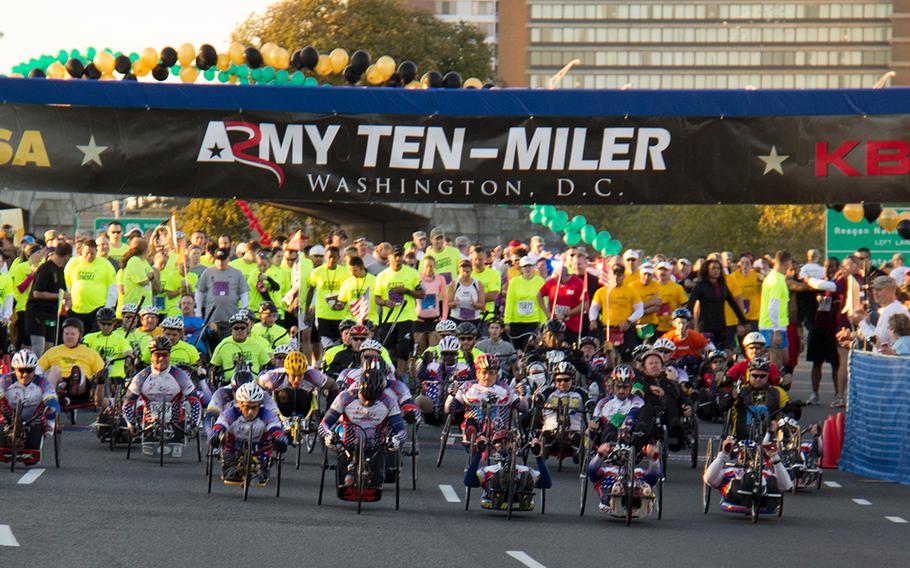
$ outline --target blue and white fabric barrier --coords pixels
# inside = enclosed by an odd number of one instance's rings
[[[852,351],[849,363],[849,399],[845,422],[844,445],[839,464],[839,468],[863,476],[910,484],[910,357],[889,356],[857,351]]]

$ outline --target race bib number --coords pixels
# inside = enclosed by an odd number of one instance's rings
[[[624,332],[616,328],[612,328],[608,330],[609,336],[609,341],[615,346],[619,346],[623,345],[624,341]]]
[[[670,305],[668,302],[663,302],[660,306],[657,313],[658,316],[666,316],[671,314]]]
[[[818,305],[818,311],[823,312],[830,312],[832,308],[832,297],[828,296],[820,299]]]
[[[750,300],[746,299],[743,299],[743,310],[744,312],[748,312],[750,308]]]
[[[229,287],[228,282],[224,281],[213,281],[212,291],[215,296],[227,296],[229,291]]]
[[[563,316],[567,317],[569,313],[570,309],[568,306],[562,305],[556,305],[554,309],[554,312],[556,315]]]
[[[460,308],[460,319],[465,320],[472,320],[477,318],[477,314],[476,310],[467,308]]]
[[[436,308],[436,294],[428,294],[420,299],[420,308],[423,310],[432,310]]]
[[[529,316],[533,315],[534,311],[534,302],[531,300],[527,300],[523,301],[518,301],[517,306],[517,311],[520,316]]]
[[[402,293],[392,292],[390,291],[388,295],[389,301],[395,304],[399,304],[402,303],[403,299],[403,295]]]

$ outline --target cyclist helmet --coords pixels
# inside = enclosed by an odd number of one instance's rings
[[[175,329],[184,330],[185,326],[184,322],[182,318],[178,316],[172,316],[164,319],[161,325],[162,329]]]
[[[156,353],[154,352],[164,351],[170,353],[172,348],[172,344],[170,340],[166,337],[162,335],[162,336],[153,337],[149,342],[148,347],[150,353]]]
[[[157,317],[159,316],[159,312],[157,308],[153,306],[147,306],[142,308],[139,312],[140,317],[147,315],[154,315]]]
[[[440,353],[452,352],[456,352],[460,350],[460,344],[457,338],[453,336],[446,336],[439,342],[438,347]]]
[[[97,311],[96,316],[97,321],[110,322],[116,320],[116,313],[114,309],[105,307],[102,307]]]
[[[560,361],[555,367],[553,372],[553,376],[565,375],[569,375],[574,378],[577,372],[576,368],[571,362],[567,361]]]
[[[641,356],[641,363],[644,364],[647,359],[652,356],[657,356],[660,360],[663,364],[663,356],[658,350],[654,349],[647,349]]]
[[[708,361],[721,360],[727,360],[727,355],[725,351],[721,350],[714,350],[709,353],[707,359]]]
[[[243,403],[256,403],[261,404],[265,398],[265,393],[261,387],[252,382],[248,382],[241,385],[237,390],[235,396],[235,400],[238,404]]]
[[[650,350],[650,346],[646,344],[642,344],[637,346],[633,349],[631,353],[634,362],[641,362],[644,354]]]
[[[289,374],[295,376],[301,376],[308,370],[308,364],[305,357],[302,353],[295,351],[291,351],[285,359],[284,364],[285,371]]]
[[[591,336],[586,336],[581,338],[581,340],[579,343],[579,347],[586,345],[590,345],[596,348],[599,348],[600,344],[599,340],[595,337]]]
[[[349,318],[341,320],[338,326],[339,332],[346,330],[351,329],[357,325],[356,321]]]
[[[755,357],[749,361],[748,367],[748,371],[757,371],[770,372],[771,368],[771,363],[767,358],[763,357]]]
[[[368,330],[372,332],[376,330],[376,325],[372,320],[368,319],[364,319],[362,323],[362,325],[366,326]]]
[[[365,371],[375,369],[385,373],[387,372],[386,364],[384,360],[380,356],[376,355],[369,355],[364,357],[361,364],[361,368]]]
[[[131,303],[127,303],[129,304],[124,304],[121,308],[121,314],[136,314],[138,310],[138,305]]]
[[[232,389],[237,390],[241,386],[245,384],[252,383],[255,377],[254,377],[253,373],[247,370],[237,370],[232,376],[230,382]]]
[[[378,369],[369,369],[364,372],[359,385],[359,394],[368,401],[374,401],[378,399],[386,387],[386,378],[384,373]]]
[[[478,356],[475,360],[475,367],[478,371],[495,370],[499,370],[499,359],[493,354],[485,353]]]
[[[82,321],[76,318],[72,317],[67,317],[64,321],[61,327],[63,329],[70,327],[74,327],[79,330],[80,334],[84,332],[84,325]]]
[[[541,333],[550,332],[558,336],[558,337],[562,337],[565,333],[566,329],[565,323],[559,320],[551,319],[541,326]]]
[[[273,351],[273,355],[282,355],[286,356],[290,354],[293,350],[290,344],[283,344],[275,347]]]
[[[676,345],[670,339],[664,338],[658,338],[653,345],[653,349],[660,351],[666,351],[672,353],[676,351]]]
[[[685,319],[691,321],[693,317],[692,312],[687,308],[681,307],[676,309],[672,312],[671,319],[675,319],[680,318]]]
[[[743,347],[747,347],[751,345],[755,345],[766,346],[766,339],[760,332],[754,331],[747,334],[744,338],[742,342]]]
[[[264,301],[259,304],[258,308],[258,312],[261,313],[265,312],[268,313],[277,313],[277,307],[273,302],[269,301]]]
[[[366,338],[369,334],[369,329],[364,325],[354,325],[349,328],[351,332],[349,332],[351,337],[362,337]]]
[[[633,384],[635,376],[635,372],[631,366],[627,364],[619,364],[612,372],[612,380],[616,385],[629,386]]]
[[[248,324],[247,315],[245,311],[239,311],[229,317],[228,321],[230,325],[235,325],[233,324],[239,323]]]
[[[368,339],[362,343],[361,347],[361,351],[367,351],[371,350],[381,354],[382,350],[382,345],[379,341],[372,339]]]
[[[435,331],[438,333],[446,333],[453,334],[456,332],[457,326],[455,322],[451,320],[446,319],[438,322],[435,327]]]
[[[463,322],[457,325],[455,332],[457,336],[471,336],[476,337],[478,333],[475,325],[469,322]]]
[[[30,350],[26,349],[23,349],[16,352],[11,359],[10,365],[13,369],[30,368],[35,368],[38,364],[38,358],[36,354]]]

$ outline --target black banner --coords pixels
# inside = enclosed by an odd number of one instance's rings
[[[716,117],[491,117],[380,115],[324,115],[258,111],[250,112],[79,107],[8,104],[0,106],[0,186],[10,189],[196,197],[236,197],[254,200],[366,202],[432,202],[526,204],[822,203],[907,201],[910,166],[910,116]]]

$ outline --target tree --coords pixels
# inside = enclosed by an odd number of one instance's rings
[[[191,199],[186,206],[176,211],[178,227],[187,232],[199,229],[214,237],[224,234],[229,235],[233,241],[253,239],[259,240],[260,235],[252,230],[247,219],[238,205],[232,199]],[[300,228],[307,228],[309,233],[320,235],[327,233],[328,226],[325,222],[278,207],[262,204],[250,203],[250,207],[263,228],[271,237],[280,236],[290,236]]]
[[[475,27],[464,23],[453,24],[440,21],[429,12],[409,8],[400,0],[282,0],[266,8],[263,15],[252,15],[233,32],[232,39],[247,45],[261,45],[271,41],[292,51],[310,44],[324,54],[337,47],[345,48],[350,52],[359,49],[366,50],[374,60],[383,55],[389,55],[399,62],[408,59],[417,63],[420,73],[435,70],[445,73],[450,70],[459,72],[463,78],[474,76],[484,80],[492,77],[492,48],[484,42],[485,35]],[[340,82],[340,78],[336,75],[331,81]]]

